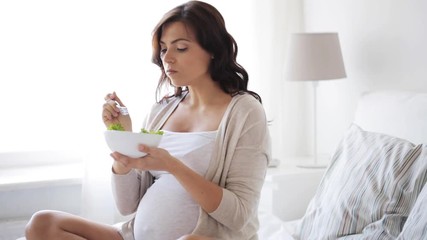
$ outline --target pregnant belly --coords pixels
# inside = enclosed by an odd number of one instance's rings
[[[148,190],[140,202],[135,218],[134,230],[135,238],[137,240],[150,239],[154,240],[159,239],[163,240],[172,239],[176,239],[183,235],[191,233],[196,226],[199,213],[199,207],[181,185],[176,180],[173,176],[167,175],[157,180]]]

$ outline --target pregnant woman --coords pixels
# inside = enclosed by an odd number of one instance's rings
[[[52,211],[41,211],[35,214],[27,226],[26,236],[28,240],[44,239],[123,239],[127,240],[160,239],[257,239],[258,221],[258,203],[270,155],[270,144],[266,118],[259,95],[247,89],[248,75],[245,69],[236,62],[237,44],[226,29],[223,17],[214,7],[201,1],[189,1],[167,12],[154,29],[152,42],[153,48],[152,61],[160,67],[161,74],[157,90],[157,97],[165,87],[174,88],[173,92],[161,98],[154,104],[143,125],[147,129],[164,131],[165,135],[157,148],[140,145],[139,150],[148,154],[141,158],[130,158],[115,152],[110,155],[113,159],[112,174],[113,193],[119,210],[123,215],[134,214],[131,221],[113,226],[97,223],[65,213]],[[109,93],[105,98],[102,115],[105,126],[119,122],[127,131],[132,131],[131,116],[121,114],[116,104],[125,105],[115,93]]]

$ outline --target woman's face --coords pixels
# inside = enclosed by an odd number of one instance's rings
[[[204,81],[211,80],[208,69],[211,59],[211,55],[201,47],[197,41],[193,31],[181,22],[176,22],[168,24],[164,28],[160,40],[160,54],[166,75],[169,77],[173,85],[177,87],[189,86],[192,85],[199,84]]]

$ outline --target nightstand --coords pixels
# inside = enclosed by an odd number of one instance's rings
[[[281,220],[286,221],[294,220],[302,217],[311,199],[314,195],[320,181],[326,169],[310,169],[297,167],[296,164],[291,163],[287,163],[274,167],[269,167],[261,194],[259,210],[268,213],[270,213],[280,218]]]

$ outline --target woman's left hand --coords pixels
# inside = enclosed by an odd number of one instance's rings
[[[133,168],[146,171],[147,170],[152,170],[172,172],[173,168],[173,164],[178,160],[168,153],[165,149],[155,147],[151,147],[141,144],[138,147],[139,151],[147,153],[147,155],[143,157],[139,158],[132,158],[121,154],[117,152],[112,153],[112,156],[115,160],[120,162],[127,167]]]

